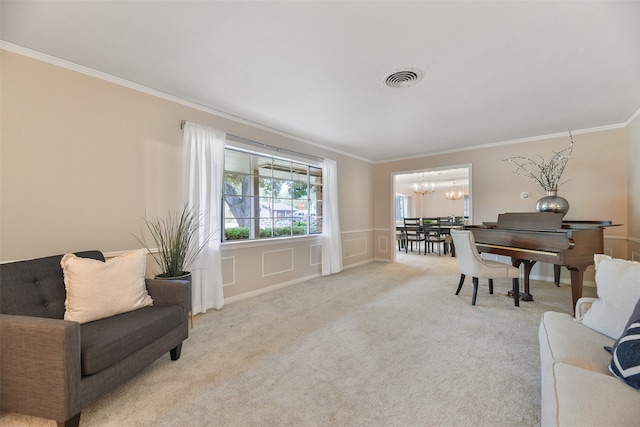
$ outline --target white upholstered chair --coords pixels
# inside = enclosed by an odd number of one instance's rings
[[[471,276],[473,279],[473,292],[471,305],[475,305],[477,295],[478,283],[478,278],[485,278],[489,280],[489,291],[493,295],[493,278],[508,278],[512,279],[513,292],[514,302],[515,306],[519,306],[519,269],[511,265],[489,260],[482,259],[476,247],[474,236],[470,230],[451,230],[451,236],[453,241],[461,275],[459,284],[456,293],[458,295],[463,285],[466,276]]]

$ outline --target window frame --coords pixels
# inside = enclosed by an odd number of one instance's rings
[[[242,242],[257,242],[266,240],[321,236],[322,232],[322,188],[323,184],[322,163],[299,158],[293,155],[289,157],[245,147],[241,144],[226,144],[223,177],[221,225],[221,243]],[[238,231],[230,232],[235,227]]]
[[[411,197],[400,193],[396,193],[395,198],[395,218],[396,222],[402,222],[405,217],[411,216],[406,214],[409,210],[409,202]]]

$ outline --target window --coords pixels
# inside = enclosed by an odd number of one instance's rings
[[[314,234],[322,233],[322,168],[298,161],[253,152],[237,148],[227,147],[225,151],[225,169],[223,195],[224,241],[259,239]]]
[[[466,218],[470,217],[469,216],[469,195],[464,195],[464,199],[463,216]]]
[[[409,197],[401,194],[396,194],[396,222],[403,222],[405,217],[408,217],[407,213],[408,211],[408,201]]]

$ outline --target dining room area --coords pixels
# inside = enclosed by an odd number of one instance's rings
[[[451,230],[456,229],[463,229],[465,224],[464,217],[414,217],[410,218],[403,218],[403,223],[396,226],[396,238],[398,251],[407,253],[416,251],[419,254],[431,254],[455,256],[455,248],[451,236]]]
[[[456,256],[450,234],[451,229],[462,229],[470,221],[470,185],[471,165],[462,165],[449,168],[428,169],[397,174],[394,178],[395,190],[395,225],[397,250],[406,254],[412,253]]]

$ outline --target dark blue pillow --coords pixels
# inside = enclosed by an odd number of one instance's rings
[[[610,372],[617,377],[623,380],[628,384],[638,390],[640,390],[640,316],[634,320],[629,322],[629,327],[616,343],[613,349],[612,358],[609,368]]]

